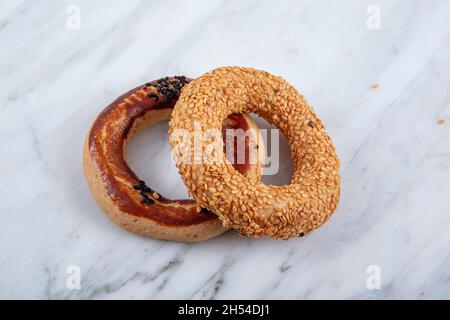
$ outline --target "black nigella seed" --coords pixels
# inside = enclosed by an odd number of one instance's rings
[[[155,201],[148,196],[147,193],[153,192],[153,190],[147,186],[143,180],[139,180],[139,184],[138,185],[134,185],[133,187],[135,190],[139,190],[139,194],[140,194],[142,198],[142,202],[150,205],[155,203]]]
[[[309,120],[308,125],[309,126],[312,128],[314,128],[314,124],[311,120],[310,122]]]
[[[159,96],[157,94],[153,93],[151,93],[147,94],[148,97],[154,99],[156,101],[160,100],[159,99]]]
[[[175,76],[176,79],[179,80],[184,83],[186,82],[186,77],[184,76]]]
[[[142,201],[143,203],[148,204],[150,205],[155,203],[155,201],[147,196],[145,196]]]

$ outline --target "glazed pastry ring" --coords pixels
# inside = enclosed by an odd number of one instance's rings
[[[206,207],[218,215],[225,226],[237,229],[242,235],[257,237],[265,236],[281,239],[305,235],[325,223],[336,209],[339,200],[340,192],[339,162],[334,147],[321,122],[305,99],[297,90],[284,80],[267,72],[250,68],[234,67],[222,67],[214,70],[198,78],[185,87],[176,105],[169,125],[170,141],[176,159],[182,159],[193,150],[183,147],[193,142],[181,141],[176,133],[179,130],[193,131],[195,123],[200,123],[205,130],[219,130],[223,119],[234,113],[254,112],[265,118],[268,122],[275,125],[284,135],[290,146],[294,167],[294,171],[290,184],[282,186],[266,185],[260,181],[252,181],[238,173],[226,159],[222,151],[216,154],[214,163],[199,164],[177,161],[176,164],[185,184],[193,197],[200,205]]]
[[[127,164],[124,157],[127,142],[142,129],[159,121],[170,119],[173,108],[184,85],[190,81],[184,77],[172,77],[157,80],[138,87],[122,95],[102,111],[93,124],[86,137],[83,160],[85,173],[91,193],[104,212],[117,224],[127,230],[146,236],[162,239],[189,242],[202,241],[221,234],[227,230],[215,215],[207,210],[198,206],[194,200],[170,200],[153,190],[137,177]],[[224,128],[239,129],[253,129],[255,142],[259,145],[259,134],[255,123],[247,115],[231,115],[223,122]],[[259,180],[261,176],[261,162],[236,164],[236,168],[250,180]],[[247,141],[245,152],[251,146]]]

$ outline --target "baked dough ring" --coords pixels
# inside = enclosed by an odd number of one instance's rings
[[[336,209],[340,193],[339,163],[334,147],[321,122],[303,97],[292,86],[282,79],[266,72],[250,68],[232,67],[223,67],[214,70],[195,80],[185,87],[175,107],[170,124],[170,142],[176,158],[182,159],[186,150],[181,146],[174,132],[181,129],[192,132],[194,123],[200,122],[205,130],[216,130],[220,127],[222,119],[233,113],[254,112],[265,118],[268,122],[277,126],[287,139],[291,149],[294,167],[294,173],[290,184],[282,186],[266,185],[259,181],[252,181],[237,173],[219,150],[214,164],[189,164],[178,161],[177,166],[190,193],[198,203],[219,215],[225,226],[237,229],[242,235],[255,237],[266,236],[281,239],[305,235],[324,223]]]
[[[190,80],[183,77],[173,77],[160,79],[134,89],[121,96],[102,111],[93,124],[86,137],[84,151],[84,171],[92,194],[105,213],[118,225],[129,231],[155,238],[188,242],[202,241],[221,234],[227,230],[215,215],[206,209],[200,208],[194,200],[169,200],[145,185],[128,166],[124,158],[126,143],[143,128],[164,120],[169,120],[180,90]],[[253,129],[252,142],[260,146],[258,129],[255,123],[246,115],[232,115],[223,122],[224,128],[239,129]],[[262,167],[260,161],[250,165],[247,157],[246,163],[237,165],[237,169],[251,180],[260,180]],[[246,140],[246,152],[255,145]],[[262,150],[258,156],[262,156]]]

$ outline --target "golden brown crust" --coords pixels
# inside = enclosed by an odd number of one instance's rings
[[[163,79],[162,84],[174,81],[179,89],[164,94],[158,81],[136,88],[121,96],[103,111],[98,117],[90,129],[85,141],[83,160],[85,174],[92,194],[105,213],[116,223],[127,230],[143,235],[161,239],[191,242],[201,241],[218,235],[227,230],[214,214],[205,209],[198,212],[198,204],[192,200],[171,200],[160,195],[144,185],[128,166],[124,158],[127,142],[143,128],[159,121],[170,119],[173,107],[178,97],[178,90],[189,80],[180,77]],[[261,164],[257,163],[243,168],[243,174],[247,175],[253,179],[260,179]],[[249,126],[257,130],[256,124],[248,117],[244,115],[238,115],[237,120],[229,125],[238,127]],[[173,85],[167,87],[172,90]],[[259,139],[259,135],[254,138]]]
[[[321,122],[303,96],[294,88],[284,80],[268,73],[250,68],[230,67],[222,67],[214,70],[195,80],[185,87],[175,107],[170,124],[170,142],[177,157],[181,157],[184,151],[173,133],[180,129],[192,132],[194,123],[200,122],[205,130],[215,130],[220,127],[221,120],[232,113],[255,112],[279,128],[288,141],[291,148],[295,171],[290,184],[283,186],[273,186],[258,182],[251,181],[238,174],[222,154],[217,155],[219,160],[213,164],[189,164],[178,162],[177,166],[185,184],[197,202],[219,215],[225,226],[237,229],[242,235],[255,237],[266,236],[281,239],[287,239],[294,236],[302,236],[321,226],[336,209],[339,200],[340,188],[339,163],[334,147]]]

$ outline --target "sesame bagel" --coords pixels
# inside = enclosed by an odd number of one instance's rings
[[[184,77],[171,77],[157,80],[138,87],[122,95],[102,111],[91,127],[85,139],[83,162],[85,175],[91,192],[99,205],[112,221],[129,231],[154,238],[187,242],[195,242],[205,240],[221,234],[227,230],[215,215],[192,200],[172,200],[161,195],[137,177],[127,164],[124,156],[128,141],[142,129],[164,120],[169,120],[181,89],[191,80]],[[251,129],[253,144],[260,145],[257,125],[247,115],[230,115],[223,123],[223,129]],[[262,167],[259,159],[254,163],[245,162],[236,165],[236,169],[250,180],[255,181],[260,180]],[[249,151],[251,143],[245,140],[245,152]]]
[[[253,181],[238,173],[232,166],[220,150],[212,157],[215,161],[203,164],[176,162],[177,167],[190,193],[200,205],[208,208],[219,216],[225,227],[234,227],[244,236],[260,237],[265,236],[280,239],[306,235],[326,222],[336,208],[339,200],[340,191],[339,163],[332,141],[325,131],[324,126],[302,95],[286,81],[265,71],[239,67],[222,67],[207,73],[195,80],[185,87],[174,109],[170,123],[170,141],[176,159],[181,159],[193,151],[186,147],[193,141],[180,140],[176,132],[183,129],[192,132],[194,124],[199,122],[205,130],[216,130],[220,128],[222,120],[232,113],[254,112],[276,126],[284,135],[290,146],[294,167],[294,171],[290,184],[282,186],[267,185],[259,181]]]

